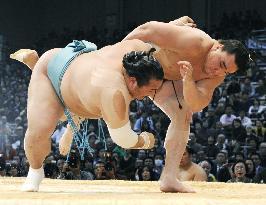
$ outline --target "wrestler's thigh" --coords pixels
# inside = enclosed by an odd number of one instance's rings
[[[28,122],[28,131],[37,132],[41,132],[45,135],[50,136],[54,130],[59,119],[63,114],[63,108],[58,98],[55,93],[51,83],[49,79],[46,75],[41,72],[36,72],[32,74],[31,79],[28,90],[27,114]],[[42,66],[42,63],[39,63],[38,66]]]

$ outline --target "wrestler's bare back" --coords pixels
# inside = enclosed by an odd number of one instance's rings
[[[115,44],[111,46],[107,46],[99,50],[83,54],[75,58],[71,63],[63,77],[61,84],[61,92],[65,103],[72,113],[76,114],[81,117],[93,119],[104,117],[101,108],[102,103],[101,100],[101,93],[110,88],[122,92],[126,105],[125,107],[121,107],[121,112],[127,113],[128,106],[132,98],[129,93],[122,73],[122,59],[125,54],[133,50],[148,50],[149,46],[141,41],[137,40],[132,40]],[[47,55],[50,59],[62,49],[54,49]],[[47,65],[43,68],[47,70]],[[113,102],[109,102],[111,106]]]

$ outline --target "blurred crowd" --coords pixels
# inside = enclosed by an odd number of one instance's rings
[[[200,112],[193,114],[188,145],[189,152],[184,154],[181,165],[186,165],[185,161],[195,164],[204,170],[208,181],[235,182],[247,182],[266,183],[266,89],[265,85],[266,81],[265,69],[256,65],[254,59],[254,64],[244,76],[228,76],[223,84],[214,91],[213,99],[209,106]],[[130,102],[130,118],[132,129],[138,133],[145,131],[153,133],[156,137],[154,148],[149,150],[126,150],[114,144],[103,121],[104,137],[100,136],[98,124],[96,120],[86,120],[81,127],[87,126],[87,139],[91,149],[85,153],[84,159],[80,158],[76,145],[73,145],[68,157],[60,156],[58,146],[59,140],[65,129],[65,123],[59,123],[52,137],[51,152],[44,162],[45,176],[49,178],[91,180],[116,179],[144,181],[158,180],[164,167],[165,150],[163,146],[167,128],[169,124],[169,119],[148,97],[141,101],[137,100]],[[26,114],[27,92],[31,71],[21,64],[16,62],[9,61],[1,65],[0,74],[0,176],[25,177],[29,167],[23,147],[23,140],[27,125]],[[40,39],[36,44],[36,50],[41,53],[48,49],[56,47],[63,47],[74,39],[84,39],[94,42],[100,47],[120,41],[128,31],[111,30],[105,29],[99,32],[96,28],[74,31],[66,28],[60,34],[52,32]],[[234,13],[230,16],[225,14],[220,24],[212,29],[209,33],[216,38],[229,38],[246,39],[252,29],[264,28],[265,24],[256,12],[248,11],[244,14],[240,13]],[[238,84],[230,84],[235,81]],[[39,120],[43,120],[41,115]]]

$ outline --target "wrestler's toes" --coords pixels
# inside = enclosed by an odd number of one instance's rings
[[[150,134],[152,135],[149,135],[149,140],[150,141],[149,144],[150,142],[149,147],[148,149],[152,149],[154,147],[155,141],[154,135]]]
[[[153,134],[148,132],[143,132],[139,135],[143,138],[144,142],[144,147],[143,145],[142,149],[149,149],[153,148],[155,143],[155,139]]]
[[[72,133],[64,133],[64,134],[59,141],[59,150],[61,155],[67,155],[69,152],[71,147],[72,141],[73,138]]]

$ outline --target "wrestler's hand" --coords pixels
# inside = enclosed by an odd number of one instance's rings
[[[182,16],[184,17],[181,17],[173,21],[171,21],[168,23],[178,26],[186,26],[193,27],[197,27],[196,22],[195,24],[194,20],[187,16]]]
[[[148,132],[142,132],[140,135],[144,140],[145,143],[144,144],[143,149],[150,149],[154,147],[155,139],[153,134]]]
[[[191,64],[187,61],[178,61],[177,64],[178,65],[180,69],[180,73],[183,79],[183,81],[194,81],[193,78],[193,68]]]

